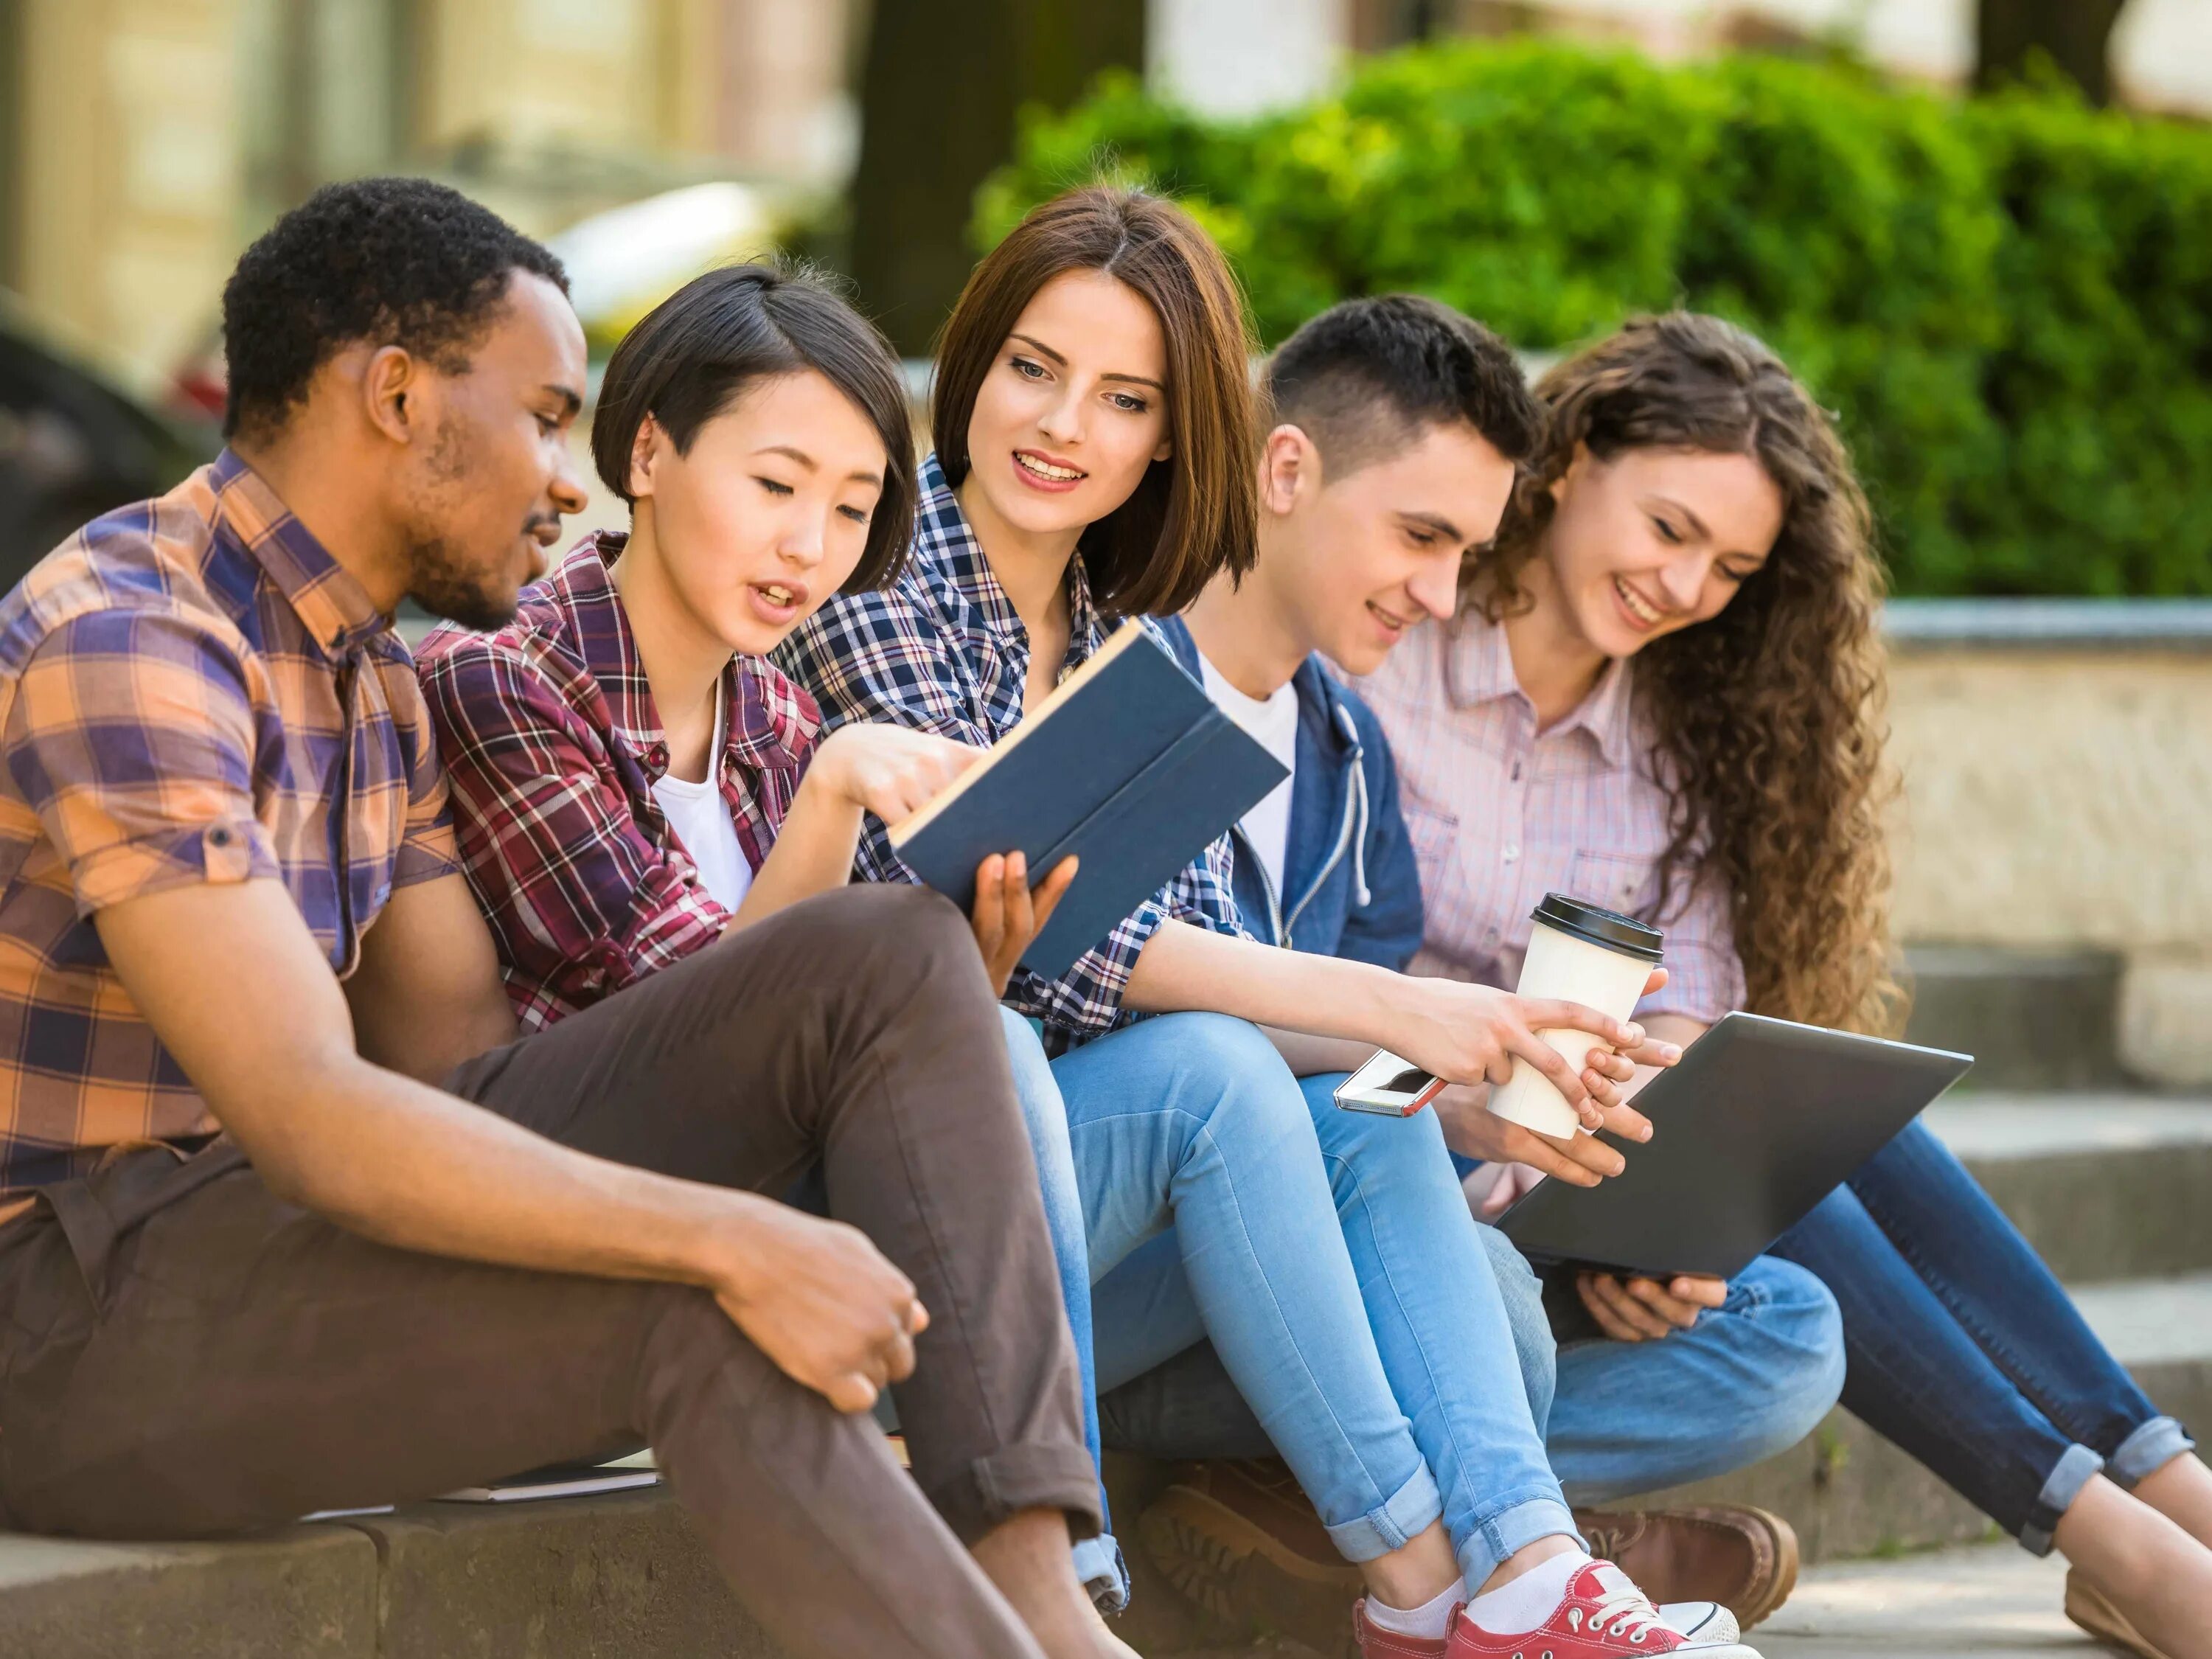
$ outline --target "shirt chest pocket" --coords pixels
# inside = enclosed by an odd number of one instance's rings
[[[1574,854],[1568,877],[1570,896],[1629,915],[1642,917],[1655,905],[1658,896],[1657,859],[1632,853],[1578,850]]]

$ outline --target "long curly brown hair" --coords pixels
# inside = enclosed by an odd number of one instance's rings
[[[1891,972],[1885,809],[1895,786],[1882,754],[1887,729],[1879,609],[1887,582],[1873,544],[1869,506],[1832,420],[1763,342],[1714,316],[1677,313],[1632,320],[1607,339],[1555,366],[1538,383],[1547,423],[1492,550],[1469,566],[1466,598],[1494,622],[1532,603],[1519,576],[1544,548],[1558,483],[1582,446],[1601,461],[1646,447],[1747,454],[1759,462],[1784,499],[1784,525],[1768,561],[1717,617],[1656,640],[1638,654],[1633,682],[1639,713],[1655,732],[1673,807],[1657,912],[1671,915],[1702,879],[1724,883],[1753,1011],[1815,1024],[1886,1032],[1898,1025],[1905,999]]]

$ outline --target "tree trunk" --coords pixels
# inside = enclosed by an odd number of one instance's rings
[[[1030,103],[1065,108],[1107,67],[1142,68],[1145,0],[876,0],[862,76],[862,137],[854,196],[853,270],[862,302],[904,353],[922,356],[950,308],[976,255],[967,237],[974,192],[988,174],[1012,156],[1018,109]]]
[[[2045,59],[2075,82],[2091,103],[2102,106],[2112,100],[2109,43],[2125,0],[1977,0],[1978,52],[1975,85],[1983,91],[2020,79],[2039,57]]]

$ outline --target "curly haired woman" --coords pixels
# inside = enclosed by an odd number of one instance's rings
[[[1469,566],[1457,619],[1408,641],[1362,689],[1394,744],[1426,899],[1422,969],[1501,985],[1516,981],[1534,899],[1554,886],[1660,919],[1673,981],[1638,1010],[1651,1033],[1687,1043],[1729,1008],[1876,1031],[1893,1025],[1900,999],[1889,975],[1879,566],[1866,501],[1831,420],[1769,349],[1717,318],[1677,313],[1639,320],[1553,369],[1539,386],[1548,422],[1491,552]],[[2212,1653],[2212,1473],[2094,1337],[2033,1250],[1929,1131],[1915,1123],[1773,1248],[1826,1280],[1842,1309],[1849,1362],[1843,1402],[2041,1554],[2057,1546],[2072,1564],[2067,1608],[2086,1629],[2146,1656]],[[1695,1316],[1656,1286],[1586,1277],[1577,1286],[1595,1324],[1618,1341],[1653,1340]],[[1461,1091],[1455,1140],[1480,1142],[1486,1115]],[[1469,1181],[1492,1204],[1527,1177],[1492,1169]]]

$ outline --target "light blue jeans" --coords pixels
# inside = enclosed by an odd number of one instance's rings
[[[1503,1300],[1532,1418],[1543,1427],[1549,1462],[1571,1501],[1589,1505],[1728,1472],[1788,1448],[1810,1431],[1835,1403],[1844,1376],[1842,1325],[1834,1298],[1812,1273],[1776,1258],[1760,1257],[1732,1282],[1723,1308],[1703,1314],[1693,1328],[1654,1342],[1570,1341],[1556,1350],[1536,1275],[1504,1235],[1486,1225],[1476,1229]],[[1108,1445],[1171,1457],[1271,1455],[1276,1449],[1203,1337],[1204,1325],[1173,1249],[1152,1243],[1093,1288],[1094,1320],[1102,1336],[1094,1358]],[[1302,1080],[1312,1113],[1350,1118],[1332,1105],[1338,1074]]]
[[[1144,1019],[1051,1062],[1065,1104],[1094,1279],[1106,1282],[1143,1247],[1178,1271],[1189,1308],[1272,1444],[1280,1449],[1345,1557],[1361,1562],[1396,1549],[1441,1517],[1469,1583],[1482,1584],[1510,1555],[1548,1535],[1576,1535],[1566,1501],[1545,1459],[1505,1305],[1431,1115],[1397,1121],[1313,1109],[1276,1050],[1254,1026],[1217,1015],[1181,1014]],[[1092,1306],[1097,1356],[1152,1353],[1160,1340],[1144,1296]]]

